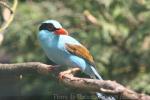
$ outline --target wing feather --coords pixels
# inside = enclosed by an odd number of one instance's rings
[[[95,67],[95,64],[92,56],[88,50],[88,49],[81,45],[73,44],[66,43],[65,48],[66,46],[67,51],[71,53],[72,54],[76,55],[83,58],[89,63],[93,66]]]

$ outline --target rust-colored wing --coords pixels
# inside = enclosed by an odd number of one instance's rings
[[[74,44],[70,44],[66,43],[66,49],[72,54],[79,56],[83,58],[89,63],[95,67],[95,64],[93,58],[87,49],[88,48],[83,47],[85,46]]]

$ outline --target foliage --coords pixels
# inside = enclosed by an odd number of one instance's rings
[[[18,62],[35,61],[39,61],[47,63],[52,63],[47,59],[42,50],[37,39],[38,25],[43,21],[47,19],[55,19],[61,22],[66,29],[70,32],[72,36],[79,40],[82,43],[89,49],[95,60],[97,67],[97,69],[105,79],[116,80],[126,85],[130,86],[138,91],[145,92],[150,94],[150,89],[148,89],[150,82],[148,78],[150,69],[149,67],[150,63],[149,61],[150,57],[150,20],[150,1],[146,0],[69,0],[42,0],[44,1],[36,0],[32,0],[24,1],[26,0],[21,0],[15,16],[15,20],[13,22],[9,27],[5,36],[5,40],[2,46],[1,46],[7,55],[11,56],[12,59],[8,62]],[[42,86],[42,93],[48,93],[52,88],[53,92],[64,93],[64,87],[62,86],[56,89],[59,84],[54,83],[52,80],[44,80],[40,78],[35,78],[36,76],[29,78],[25,78],[23,90],[23,94],[31,94],[32,90],[36,89],[37,87]],[[92,16],[95,16],[98,24],[92,24],[86,17],[84,13],[86,11],[90,12]],[[72,90],[66,89],[67,93]],[[143,74],[139,74],[142,72]],[[54,79],[54,77],[51,78]]]

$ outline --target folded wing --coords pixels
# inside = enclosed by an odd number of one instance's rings
[[[95,67],[95,64],[92,56],[88,50],[87,51],[87,47],[86,49],[85,47],[81,45],[73,44],[66,43],[65,46],[68,52],[70,52],[70,53],[83,58],[84,59],[90,64]]]

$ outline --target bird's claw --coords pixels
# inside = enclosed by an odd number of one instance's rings
[[[61,81],[64,77],[65,73],[61,72],[59,74],[59,78]]]
[[[53,71],[54,67],[52,66],[50,66],[47,68],[49,72]]]
[[[55,65],[53,66],[49,66],[48,69],[49,73],[50,72],[58,68],[59,67],[61,66],[59,65]]]

